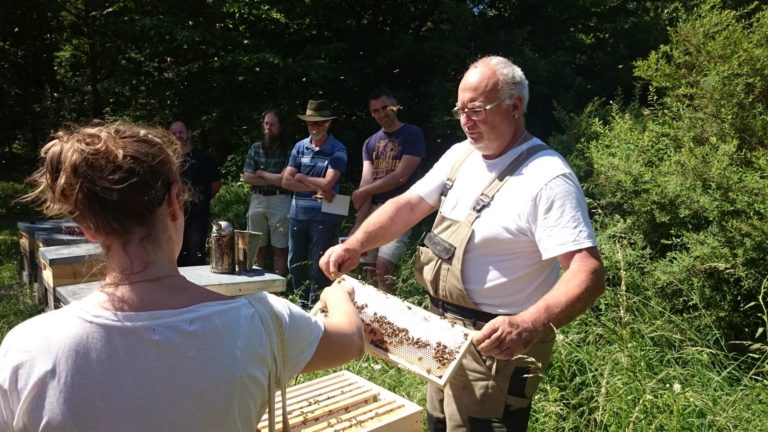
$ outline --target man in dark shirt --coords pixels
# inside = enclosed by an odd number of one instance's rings
[[[359,188],[352,193],[352,200],[357,212],[352,234],[370,214],[386,201],[403,193],[421,177],[422,162],[426,155],[426,146],[423,132],[417,126],[400,121],[396,114],[400,108],[392,93],[387,88],[378,88],[369,94],[369,110],[373,118],[381,128],[366,140],[362,149],[363,169]],[[407,249],[410,229],[396,239],[376,249],[371,250],[360,260],[367,265],[369,282],[376,284],[379,289],[390,292],[394,287],[393,274],[397,264]]]
[[[209,229],[210,213],[210,203],[212,199],[220,189],[222,176],[213,158],[202,150],[192,146],[190,140],[191,134],[184,122],[177,120],[171,123],[169,130],[181,144],[184,156],[182,177],[190,188],[190,201],[185,212],[185,220],[183,244],[177,261],[179,266],[206,265],[205,244]]]

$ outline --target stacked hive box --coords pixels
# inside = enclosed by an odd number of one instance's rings
[[[54,309],[56,305],[55,287],[82,283],[101,279],[103,275],[103,261],[101,245],[93,243],[80,243],[67,245],[48,247],[39,250],[42,285],[46,294],[46,309]]]
[[[37,237],[50,234],[65,234],[78,236],[80,231],[76,224],[67,220],[51,220],[47,221],[32,221],[18,222],[17,225],[19,233],[20,255],[19,260],[19,270],[22,281],[28,285],[37,284],[38,282],[40,273],[38,265],[38,244]],[[39,302],[43,303],[45,298],[42,285],[37,285],[37,289],[35,293]]]
[[[287,391],[287,409],[291,431],[316,432],[322,431],[353,432],[415,432],[423,430],[421,407],[362,378],[347,371],[341,371],[315,380],[291,387]],[[280,398],[278,396],[276,422],[277,430],[282,431],[282,414]],[[258,428],[262,432],[268,430],[268,418],[266,413]]]
[[[63,234],[48,232],[40,232],[35,234],[36,244],[36,264],[38,269],[42,269],[39,251],[44,248],[58,246],[60,246],[87,243],[88,241],[84,236],[80,235]],[[38,271],[36,283],[42,283],[42,271]]]

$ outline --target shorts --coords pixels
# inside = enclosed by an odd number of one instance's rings
[[[290,194],[279,194],[267,196],[255,193],[251,195],[247,218],[247,231],[262,232],[260,247],[266,246],[268,242],[275,248],[288,248],[288,214],[290,210],[292,198]]]
[[[399,263],[400,259],[406,251],[408,247],[408,241],[412,230],[409,229],[396,239],[378,248],[369,250],[366,255],[361,256],[360,262],[366,264],[375,264],[378,256],[382,257],[395,264]],[[381,204],[372,206],[371,213],[377,209]]]

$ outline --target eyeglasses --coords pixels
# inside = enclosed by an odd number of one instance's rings
[[[462,109],[457,107],[450,111],[455,119],[461,119],[461,114],[466,114],[470,118],[474,120],[480,120],[485,118],[486,112],[488,110],[505,100],[501,99],[497,101],[484,107],[478,108],[466,108]]]
[[[370,110],[371,115],[375,116],[376,115],[380,113],[390,111],[394,113],[397,113],[397,111],[402,108],[398,105],[383,105],[382,107],[376,108]]]

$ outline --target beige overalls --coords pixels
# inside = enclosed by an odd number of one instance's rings
[[[532,399],[542,375],[550,360],[554,336],[536,343],[523,355],[510,360],[501,360],[483,356],[472,346],[444,389],[432,383],[428,384],[428,399],[427,408],[431,431],[515,431],[526,430]],[[510,162],[477,199],[463,221],[456,221],[445,217],[439,210],[431,232],[426,235],[414,258],[415,277],[429,292],[433,311],[469,328],[479,329],[496,315],[480,311],[469,298],[463,284],[461,275],[463,254],[472,232],[472,225],[508,178],[513,174],[532,156],[550,148],[543,144],[537,144],[527,149]],[[441,197],[441,207],[454,183],[461,166],[475,148],[470,148],[454,165],[445,182]]]

